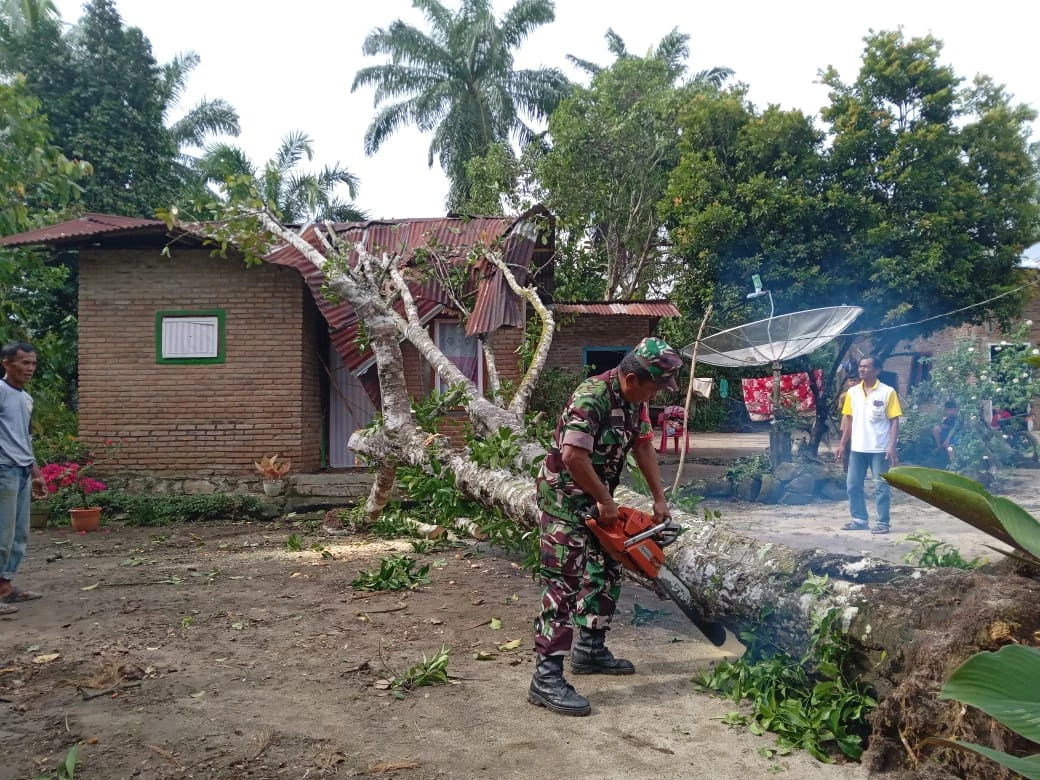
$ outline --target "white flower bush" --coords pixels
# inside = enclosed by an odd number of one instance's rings
[[[989,351],[974,341],[964,340],[945,353],[930,358],[931,378],[915,387],[905,407],[907,411],[901,424],[901,457],[908,462],[922,463],[936,452],[931,428],[942,418],[944,401],[953,399],[960,408],[961,425],[954,446],[955,454],[951,468],[969,475],[976,475],[990,464],[1008,466],[1027,454],[1013,452],[1003,437],[1009,433],[1011,442],[1018,446],[1031,441],[1026,433],[1025,415],[1029,413],[1032,400],[1040,395],[1040,370],[1022,361],[1028,356],[1040,356],[1040,347],[1027,343],[1029,324],[1024,324]],[[983,402],[992,401],[993,414],[1008,409],[1014,416],[1000,429],[991,428],[990,419],[983,419]]]

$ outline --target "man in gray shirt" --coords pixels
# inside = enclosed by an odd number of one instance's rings
[[[31,498],[45,498],[45,485],[34,457],[30,429],[33,400],[23,388],[34,376],[37,365],[37,356],[33,346],[22,341],[5,345],[0,351],[0,359],[5,373],[0,383],[0,616],[19,611],[16,603],[38,598],[40,594],[17,588],[11,582],[27,548]]]

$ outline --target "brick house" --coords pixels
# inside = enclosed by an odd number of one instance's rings
[[[355,466],[346,444],[351,432],[371,421],[380,402],[374,358],[359,347],[357,318],[349,305],[328,301],[322,294],[322,274],[293,249],[279,246],[259,265],[247,267],[240,256],[217,257],[198,237],[155,220],[88,214],[82,218],[0,240],[0,246],[40,245],[79,253],[79,436],[90,442],[117,436],[123,443],[112,469],[128,476],[210,480],[225,488],[256,476],[251,464],[262,455],[276,453],[292,460],[296,475]],[[350,245],[363,240],[370,251],[389,250],[408,258],[433,238],[450,254],[464,259],[479,241],[501,240],[507,262],[548,296],[552,294],[554,244],[553,221],[538,207],[519,218],[432,219],[341,224],[335,229]],[[464,328],[441,291],[431,282],[414,285],[413,294],[432,336],[463,371],[482,384],[485,370],[476,339],[492,331],[499,374],[506,382],[520,379],[515,352],[524,339],[525,309],[490,264],[479,263],[471,278],[477,300]],[[665,301],[600,304],[556,304],[560,324],[548,365],[579,370],[584,364],[613,365],[624,350],[652,331],[661,317],[679,313]],[[407,385],[415,397],[424,397],[439,381],[411,344],[403,343]]]

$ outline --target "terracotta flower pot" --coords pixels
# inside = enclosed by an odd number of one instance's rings
[[[69,509],[72,528],[78,532],[88,532],[98,530],[102,510],[101,507],[89,507],[91,508]]]

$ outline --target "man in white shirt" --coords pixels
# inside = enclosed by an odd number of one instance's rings
[[[868,530],[869,524],[864,489],[867,467],[871,469],[874,479],[877,519],[872,534],[888,534],[890,526],[890,487],[880,476],[897,463],[897,451],[899,418],[902,414],[896,391],[878,380],[881,364],[877,357],[869,356],[859,360],[858,371],[861,382],[847,391],[842,410],[843,421],[841,442],[836,456],[840,462],[851,442],[848,454],[847,489],[852,519],[842,530]]]

